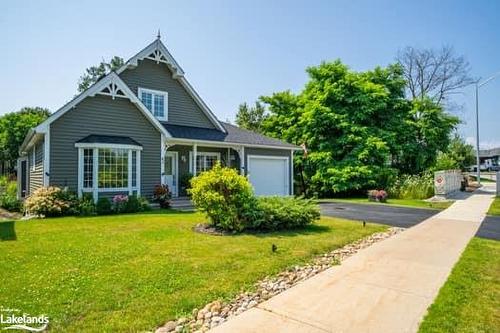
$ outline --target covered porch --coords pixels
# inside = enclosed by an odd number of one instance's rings
[[[202,172],[210,170],[218,160],[223,166],[236,169],[240,174],[247,176],[257,195],[293,195],[293,154],[299,147],[243,129],[227,123],[222,123],[227,132],[224,132],[214,129],[183,126],[163,123],[170,136],[168,137],[162,136],[161,159],[161,176],[162,182],[170,187],[174,197],[186,196],[190,178]]]
[[[190,142],[177,142],[167,141],[164,147],[162,157],[162,183],[168,185],[172,192],[174,197],[180,197],[188,195],[186,191],[189,183],[190,178],[195,176],[201,172],[210,170],[219,160],[222,166],[234,168],[242,174],[245,174],[244,165],[240,156],[242,148],[238,147],[222,147],[219,145],[201,144]]]
[[[222,143],[217,143],[180,140],[165,140],[162,158],[162,183],[168,185],[172,192],[174,198],[186,196],[190,179],[200,173],[209,170],[219,161],[222,166],[233,168],[243,175],[247,175],[257,195],[293,195],[293,150],[288,150]]]

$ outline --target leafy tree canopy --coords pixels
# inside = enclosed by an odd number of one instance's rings
[[[247,103],[240,104],[238,112],[236,116],[236,122],[239,127],[243,128],[257,132],[262,132],[262,124],[265,118],[267,117],[265,108],[258,100],[253,107],[249,107]]]
[[[107,74],[112,71],[119,69],[124,63],[123,58],[115,56],[108,62],[103,60],[100,64],[96,66],[92,66],[86,69],[84,74],[80,78],[78,84],[78,92],[81,93],[87,89],[93,84],[98,81],[101,77]]]
[[[415,173],[422,171],[434,164],[436,153],[448,146],[450,133],[459,122],[457,118],[449,115],[436,103],[427,98],[411,101],[405,98],[406,81],[401,66],[397,64],[364,72],[354,72],[338,60],[333,62],[327,62],[307,69],[310,78],[303,91],[296,95],[288,91],[260,98],[268,106],[269,115],[263,122],[264,133],[283,139],[295,144],[305,143],[309,152],[307,158],[299,157],[296,163],[304,168],[304,172],[312,191],[325,195],[340,192],[348,192],[364,190],[377,187],[385,187],[398,172]]]
[[[29,130],[44,121],[50,115],[50,111],[48,109],[39,107],[25,107],[16,112],[8,113],[0,117],[0,158],[5,161],[10,161],[12,166],[18,157],[18,151]]]

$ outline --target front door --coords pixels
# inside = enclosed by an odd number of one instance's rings
[[[172,193],[173,198],[178,196],[178,158],[177,160],[178,152],[166,152],[165,156],[164,177],[164,181],[163,179],[164,184],[168,185],[168,186]]]

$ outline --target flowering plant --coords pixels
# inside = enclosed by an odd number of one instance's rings
[[[129,199],[128,195],[118,194],[119,195],[115,195],[112,200],[113,204],[113,209],[116,213],[120,213],[124,212],[127,208],[127,204],[129,200]]]
[[[58,187],[54,187],[42,187],[34,191],[25,201],[25,208],[28,214],[31,214],[43,217],[64,215],[70,208],[71,204],[67,197],[66,193]]]
[[[159,203],[160,207],[163,208],[167,208],[170,206],[171,192],[167,184],[163,184],[161,185],[156,185],[153,194],[153,200]]]
[[[384,190],[372,190],[368,191],[368,199],[371,201],[382,202],[386,202],[387,200],[388,195],[386,191]]]

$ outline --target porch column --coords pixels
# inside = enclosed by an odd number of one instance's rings
[[[196,163],[197,159],[197,143],[193,144],[193,160],[192,164],[193,168],[193,176],[196,176],[197,172],[197,167]]]
[[[228,147],[227,150],[227,161],[226,165],[227,163],[226,167],[230,167],[231,162],[230,161],[230,149],[232,149]]]
[[[245,147],[243,146],[241,146],[240,152],[240,173],[243,175],[245,175],[245,169],[246,165],[245,160]]]

